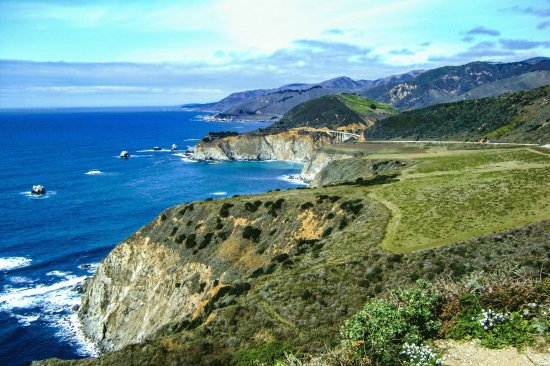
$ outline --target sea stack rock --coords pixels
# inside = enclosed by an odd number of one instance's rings
[[[124,159],[128,159],[130,156],[129,152],[127,151],[122,151],[119,156],[120,156],[120,158]]]
[[[178,149],[177,145],[175,144],[173,144],[171,148],[172,151],[177,151]]]
[[[152,149],[155,151],[160,151],[161,149],[162,148],[158,146],[154,146]]]
[[[32,187],[31,194],[38,195],[42,195],[46,194],[46,189],[41,185],[35,185]]]

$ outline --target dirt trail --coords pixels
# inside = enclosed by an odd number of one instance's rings
[[[516,348],[490,349],[481,346],[478,341],[459,342],[450,340],[441,340],[436,342],[439,347],[446,350],[444,364],[450,366],[550,366],[550,351],[547,346],[543,353],[530,348],[524,350],[520,353]]]

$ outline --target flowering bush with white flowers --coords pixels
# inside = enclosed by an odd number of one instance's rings
[[[484,330],[488,330],[494,328],[497,323],[501,323],[509,320],[510,316],[510,312],[503,313],[501,312],[496,312],[491,309],[486,310],[482,309],[481,316],[477,317],[472,317],[472,320],[479,322],[480,326],[484,328]]]
[[[457,318],[455,326],[450,330],[449,334],[451,338],[460,339],[477,339],[481,340],[481,344],[490,348],[500,348],[508,346],[522,347],[531,344],[534,340],[533,336],[536,332],[531,317],[529,309],[524,309],[521,311],[505,312],[501,312],[490,309],[484,309],[475,304],[470,304],[470,306],[466,307]]]
[[[404,360],[406,366],[436,366],[443,365],[443,358],[437,350],[433,348],[428,345],[420,345],[405,343],[402,348],[401,355]]]

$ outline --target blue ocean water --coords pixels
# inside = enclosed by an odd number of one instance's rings
[[[189,201],[295,187],[293,183],[282,179],[285,175],[299,173],[301,164],[281,162],[229,162],[223,163],[191,162],[170,151],[152,152],[150,147],[158,146],[168,149],[174,143],[184,150],[189,145],[193,145],[209,131],[246,131],[266,126],[266,123],[202,122],[199,113],[172,109],[152,109],[0,111],[0,365],[20,365],[36,359],[55,357],[66,359],[90,356],[98,352],[81,334],[76,314],[70,307],[80,303],[80,295],[71,289],[86,277],[92,275],[99,262],[118,243],[170,206]],[[33,197],[28,193],[34,184],[44,185],[48,191],[45,197]],[[121,150],[128,150],[133,156],[127,160],[117,158]]]

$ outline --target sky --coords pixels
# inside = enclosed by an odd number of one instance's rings
[[[459,65],[478,60],[496,62],[517,61],[537,56],[550,56],[550,0],[497,1],[477,0],[384,0],[234,0],[60,1],[0,0],[0,108],[16,108],[173,105],[216,101],[235,91],[274,87],[297,82],[314,83],[340,76],[356,79],[375,79],[416,69],[428,69],[448,65]]]

